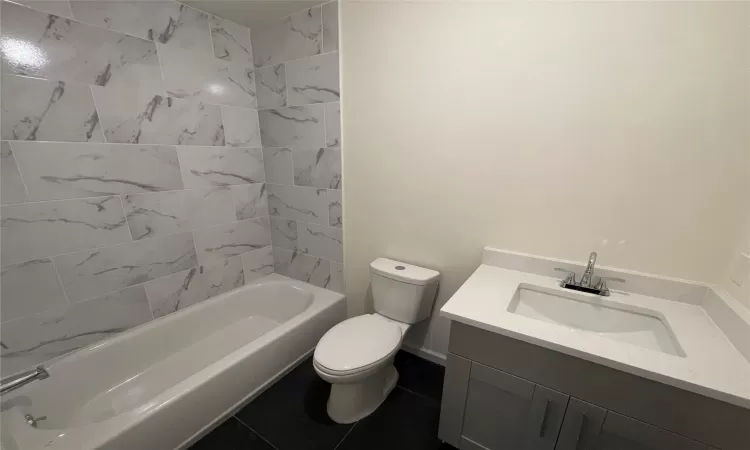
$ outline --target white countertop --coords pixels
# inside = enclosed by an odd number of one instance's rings
[[[685,353],[684,358],[612,340],[594,333],[529,318],[508,311],[508,307],[520,283],[525,283],[563,291],[555,278],[482,264],[441,309],[441,315],[456,321],[563,353],[750,409],[750,364],[734,346],[701,306],[637,294],[612,291],[605,301],[651,309],[661,313],[675,335]],[[591,297],[594,302],[602,298],[589,294],[583,294]]]

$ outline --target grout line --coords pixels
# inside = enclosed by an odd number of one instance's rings
[[[395,386],[424,400],[426,400],[432,403],[438,402],[436,403],[441,403],[435,399],[432,398],[427,396],[413,391],[406,388],[401,385],[398,384]]]
[[[107,129],[102,119],[102,115],[96,101],[93,88],[94,85],[88,85],[90,94],[92,99],[92,103],[97,114],[97,118],[101,129],[102,135],[103,140],[105,145],[109,143],[107,139],[106,132]],[[52,142],[59,142],[57,141],[49,141]]]
[[[41,259],[50,259],[69,255],[86,251],[93,251],[107,249],[135,243],[146,242],[151,240],[184,234],[193,232],[242,222],[255,221],[269,216],[260,215],[249,219],[237,220],[229,222],[186,230],[136,240],[113,243],[108,245],[92,247],[59,254],[38,257],[27,260],[14,262],[2,265],[2,267],[20,264]],[[22,204],[11,204],[2,206],[11,206],[20,205]],[[115,197],[119,195],[112,195],[104,197]],[[69,199],[72,200],[81,200],[79,199]],[[34,203],[43,203],[41,202],[31,202]]]
[[[360,421],[356,421],[351,427],[334,448],[333,450],[337,450],[354,429],[359,422]]]
[[[284,94],[283,103],[282,107],[288,107],[290,106],[289,101],[289,94],[288,71],[288,65],[289,61],[286,61],[282,63],[284,66]]]
[[[274,67],[283,64],[296,62],[304,59],[316,57],[330,54],[339,52],[339,49],[328,52],[324,52],[312,55],[305,56],[293,59],[286,61],[279,62],[272,64],[268,64],[255,68],[255,70],[262,69],[270,67]]]
[[[216,52],[213,33],[212,26],[211,24],[213,19],[219,17],[212,15],[214,14],[208,14],[207,22],[208,26],[208,30],[209,40],[211,44],[212,51],[212,55],[217,59],[221,59],[216,56]],[[230,56],[230,60],[225,62],[231,62],[231,54]]]
[[[63,292],[64,296],[67,301],[69,306],[73,306],[73,302],[69,299],[67,292],[63,283],[61,277],[54,261],[51,257],[49,260],[52,264],[56,274],[58,282],[60,283],[60,287]],[[26,316],[24,317],[28,317],[30,316]]]
[[[167,88],[166,80],[163,69],[164,65],[162,61],[163,58],[160,51],[160,45],[166,45],[164,44],[158,44],[155,42],[157,62],[159,67],[159,71],[162,79],[161,93],[157,95],[163,95],[164,99],[170,97],[168,93]],[[140,88],[130,88],[136,90],[140,92],[146,92]],[[191,100],[190,98],[186,100]]]
[[[7,142],[11,152],[11,155],[15,163],[23,186],[26,193],[27,199],[30,200],[26,202],[14,203],[10,204],[16,204],[31,203],[31,196],[22,173],[21,165],[16,157],[16,150],[13,149],[12,141],[5,141]]]
[[[18,203],[6,204],[2,205],[3,207],[8,206],[14,206],[30,204],[37,204],[59,202],[64,202],[82,200],[88,200],[95,199],[112,197],[119,196],[119,194],[112,193],[114,194],[108,194],[100,195],[85,197],[77,197],[60,199],[42,200],[24,202]]]
[[[224,116],[224,109],[225,105],[219,105],[219,114],[221,125],[223,131],[224,137],[224,141],[225,141],[223,146],[215,146],[221,148],[239,148],[241,147],[236,147],[229,144],[229,140],[227,136],[227,131],[226,122]]]
[[[72,3],[68,2],[71,10],[71,17],[63,16],[38,9],[33,6],[34,2],[23,4],[10,0],[2,0],[2,1],[26,8],[45,15],[52,15],[67,20],[71,20],[85,26],[89,26],[108,32],[127,36],[144,42],[153,43],[156,42],[125,32],[112,29],[99,25],[83,21],[83,20],[76,17],[72,7]],[[175,1],[174,3],[180,3]]]
[[[278,448],[274,445],[267,439],[244,422],[235,414],[236,415],[230,416],[232,417],[248,429],[262,440],[272,447],[273,449],[278,450]]]
[[[116,195],[118,196],[120,201],[120,205],[122,209],[123,214],[126,224],[131,240],[131,241],[135,241],[134,237],[133,236],[131,227],[130,227],[126,212],[125,211],[123,200],[123,196],[120,194],[121,195]]]
[[[59,199],[50,199],[4,204],[1,206],[12,206],[28,204],[34,204],[60,202],[75,200],[85,200],[118,196],[149,196],[169,193],[188,192],[201,192],[219,190],[223,188],[228,188],[230,190],[235,187],[252,186],[259,184],[267,184],[263,181],[257,182],[209,187],[163,190],[127,193],[123,194],[117,193],[112,193],[83,197],[75,197]],[[331,191],[336,189],[327,189]]]
[[[322,54],[324,50],[325,46],[325,42],[324,21],[323,4],[317,5],[320,9],[320,52],[317,54]]]

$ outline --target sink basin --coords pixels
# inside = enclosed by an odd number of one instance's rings
[[[520,284],[508,308],[509,312],[542,321],[593,333],[605,338],[681,357],[685,355],[671,329],[659,313],[648,309],[622,305],[598,297],[563,291],[525,284]]]

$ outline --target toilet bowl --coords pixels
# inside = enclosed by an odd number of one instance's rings
[[[398,374],[393,364],[394,356],[400,348],[406,333],[413,323],[426,319],[430,314],[437,286],[439,272],[381,258],[371,262],[373,296],[376,313],[350,318],[331,328],[320,340],[315,350],[313,360],[314,368],[319,376],[332,385],[327,405],[328,414],[333,421],[344,424],[356,422],[374,412],[396,385]]]

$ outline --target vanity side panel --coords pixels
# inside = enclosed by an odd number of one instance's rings
[[[447,357],[443,392],[442,396],[440,420],[439,424],[438,437],[443,441],[457,448],[460,448],[462,426],[471,368],[471,362],[458,356],[449,354]]]
[[[453,321],[451,325],[449,352],[490,366],[581,399],[610,410],[717,447],[723,450],[750,450],[750,410],[666,385],[554,351]]]

